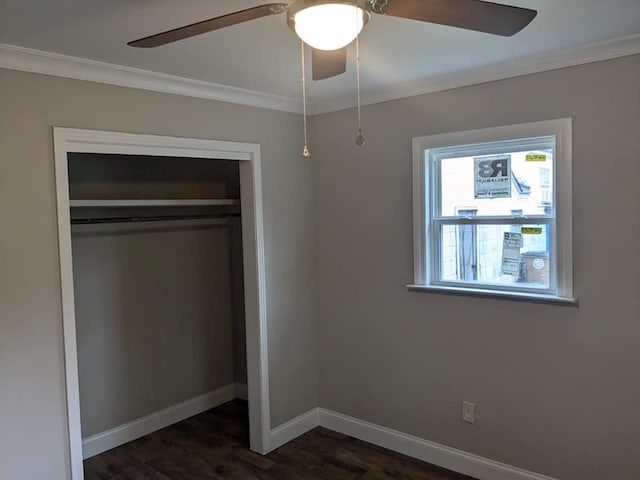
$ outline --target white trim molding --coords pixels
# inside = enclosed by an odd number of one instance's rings
[[[224,160],[239,160],[241,190],[245,302],[245,313],[250,431],[250,448],[262,455],[270,451],[269,443],[271,435],[268,365],[268,351],[265,262],[260,145],[248,143],[87,130],[55,127],[53,129],[60,270],[63,330],[64,364],[65,368],[68,440],[72,480],[83,480],[83,461],[75,316],[68,172],[68,153],[136,154],[141,155],[200,158],[213,161]],[[235,395],[233,385],[230,392]]]
[[[314,408],[300,415],[277,427],[271,431],[271,440],[270,442],[272,451],[291,441],[306,433],[314,428],[319,426],[319,416],[320,408]]]
[[[86,459],[156,431],[223,404],[236,398],[235,386],[231,384],[218,389],[185,401],[100,433],[93,435],[82,440],[83,452],[83,458]]]
[[[314,408],[276,428],[271,433],[271,444],[274,449],[279,447],[318,426],[326,428],[393,451],[460,473],[474,477],[480,480],[556,480],[551,477],[535,473],[427,440],[326,409],[322,408]]]
[[[236,87],[229,86],[141,69],[102,62],[50,52],[0,43],[0,68],[15,70],[100,83],[212,100],[295,113],[302,113],[301,105],[299,100]]]
[[[572,184],[572,118],[564,118],[529,123],[431,135],[413,138],[413,222],[414,244],[414,282],[408,286],[409,290],[436,293],[469,294],[577,306],[573,291]],[[440,196],[441,182],[441,159],[494,155],[499,152],[524,151],[537,148],[553,149],[554,157],[551,171],[553,190],[552,212],[515,216],[511,215],[479,216],[472,218],[457,217],[442,213]],[[508,225],[545,224],[549,234],[547,245],[550,265],[549,284],[545,289],[533,288],[525,284],[495,284],[479,281],[467,282],[445,279],[441,271],[442,255],[440,245],[441,229],[443,225]]]
[[[302,106],[298,97],[286,97],[141,69],[6,44],[0,44],[0,68],[16,70],[114,85],[239,104],[302,114]],[[441,91],[519,76],[621,57],[640,53],[640,33],[630,36],[569,48],[520,57],[497,63],[419,79],[363,92],[363,104],[367,105],[397,99]],[[353,95],[345,94],[312,102],[307,109],[313,115],[355,107]]]
[[[452,72],[440,75],[434,75],[408,82],[400,83],[381,88],[363,91],[362,98],[363,105],[368,105],[463,87],[569,67],[617,58],[631,55],[640,54],[640,33],[630,36],[564,49],[519,57],[501,62]],[[315,103],[310,110],[313,115],[331,112],[356,107],[353,95],[341,95]]]
[[[450,447],[423,439],[332,411],[320,408],[318,412],[319,418],[319,425],[326,428],[435,465],[482,480],[554,480],[553,478],[528,471]]]

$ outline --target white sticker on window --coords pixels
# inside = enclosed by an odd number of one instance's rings
[[[543,269],[545,264],[543,259],[541,258],[535,258],[532,263],[533,267],[537,270],[539,270]]]
[[[520,272],[520,251],[522,243],[522,233],[506,232],[505,231],[503,241],[502,264],[502,274],[506,275],[519,276]]]
[[[482,157],[474,158],[474,199],[501,198],[511,198],[511,179],[512,175],[511,170],[511,155],[503,155],[505,156]]]

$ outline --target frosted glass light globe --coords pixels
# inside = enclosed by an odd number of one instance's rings
[[[295,13],[295,30],[298,36],[308,45],[319,50],[334,50],[339,49],[349,44],[358,36],[364,25],[364,18],[365,12],[359,6],[340,3],[328,3],[308,7]]]

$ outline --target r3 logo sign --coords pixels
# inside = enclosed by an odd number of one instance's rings
[[[478,162],[478,175],[483,178],[500,177],[509,177],[508,168],[508,160],[505,158],[501,159],[493,160],[486,160]]]
[[[487,198],[507,198],[511,197],[511,179],[512,175],[511,168],[511,157],[508,155],[480,157],[474,158],[474,198],[478,199]]]

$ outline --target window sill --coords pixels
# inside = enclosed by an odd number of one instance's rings
[[[578,300],[574,298],[562,297],[550,295],[519,292],[513,292],[497,290],[483,289],[473,289],[439,286],[431,286],[410,284],[406,287],[411,291],[448,294],[452,295],[471,296],[528,302],[549,304],[578,307]]]

